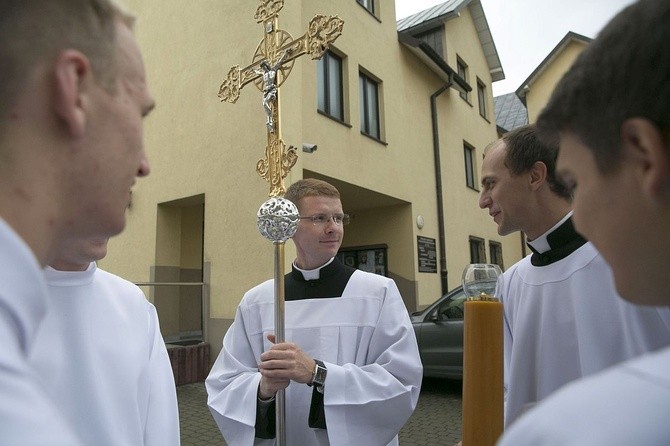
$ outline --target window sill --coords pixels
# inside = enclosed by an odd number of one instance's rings
[[[317,109],[317,113],[327,118],[336,122],[349,128],[352,128],[352,125],[344,121],[321,110]]]
[[[376,19],[379,23],[382,23],[380,18],[378,16],[363,5],[362,4],[357,2],[358,5],[363,9],[370,15]]]
[[[385,146],[388,146],[388,143],[376,137],[366,133],[363,131],[361,131],[360,134],[375,141]]]

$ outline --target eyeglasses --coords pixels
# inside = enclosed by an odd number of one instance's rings
[[[334,214],[330,215],[324,214],[316,214],[312,216],[302,216],[298,218],[303,219],[311,219],[314,225],[324,225],[328,223],[332,219],[333,222],[338,225],[345,225],[349,224],[350,220],[350,216],[347,214]]]

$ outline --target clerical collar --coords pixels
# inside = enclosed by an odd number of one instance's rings
[[[285,275],[285,297],[286,301],[292,301],[304,299],[341,297],[351,277],[357,270],[351,267],[343,265],[336,257],[323,266],[315,270],[319,275],[318,279],[308,280],[304,274],[305,270],[300,270],[293,263],[291,272]],[[314,271],[306,271],[310,273]]]
[[[312,280],[316,280],[320,278],[320,274],[321,270],[332,263],[334,259],[333,256],[328,262],[321,266],[315,269],[310,270],[306,270],[299,268],[296,264],[294,260],[293,265],[293,269],[298,271],[302,273],[303,278],[307,281]]]
[[[534,266],[546,266],[559,261],[571,254],[587,242],[581,235],[576,232],[572,223],[571,212],[557,226],[544,235],[550,248],[548,251],[540,252],[534,248],[533,244],[537,239],[527,244],[533,253],[531,257],[531,264]]]
[[[559,227],[567,220],[572,217],[573,211],[571,211],[567,214],[553,226],[543,234],[535,239],[527,242],[528,246],[530,247],[533,252],[543,253],[552,249],[548,240],[548,235]]]

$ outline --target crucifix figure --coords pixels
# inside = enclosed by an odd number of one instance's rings
[[[321,58],[331,43],[341,35],[343,22],[338,16],[329,16],[317,15],[310,21],[307,32],[296,40],[287,32],[278,28],[278,13],[283,8],[284,0],[260,0],[261,4],[257,9],[254,17],[258,23],[263,25],[264,37],[256,48],[251,64],[242,69],[238,64],[232,67],[220,87],[218,96],[223,101],[234,103],[238,100],[242,88],[253,81],[261,91],[263,108],[266,116],[267,145],[265,152],[265,158],[258,161],[256,168],[259,175],[270,183],[270,197],[282,196],[285,190],[283,180],[297,160],[296,148],[292,146],[287,149],[281,138],[281,132],[279,114],[279,88],[292,70],[295,59],[305,54],[309,54],[313,60]]]
[[[254,68],[254,72],[262,76],[263,82],[263,95],[262,102],[266,115],[266,127],[269,132],[274,132],[273,110],[273,106],[277,99],[278,90],[277,89],[277,71],[278,69],[286,58],[291,52],[291,47],[284,52],[284,53],[280,59],[272,66],[265,60],[261,61],[260,66],[261,70]]]

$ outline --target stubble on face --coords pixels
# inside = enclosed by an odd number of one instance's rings
[[[148,176],[149,168],[143,144],[143,120],[154,107],[154,102],[146,84],[146,77],[140,49],[130,29],[122,23],[117,23],[117,72],[116,87],[112,93],[95,82],[90,91],[89,126],[85,140],[82,144],[82,158],[76,173],[74,189],[78,191],[78,213],[81,224],[89,227],[74,235],[86,237],[109,237],[122,231],[125,225],[126,209],[130,203],[131,191],[137,177]]]

